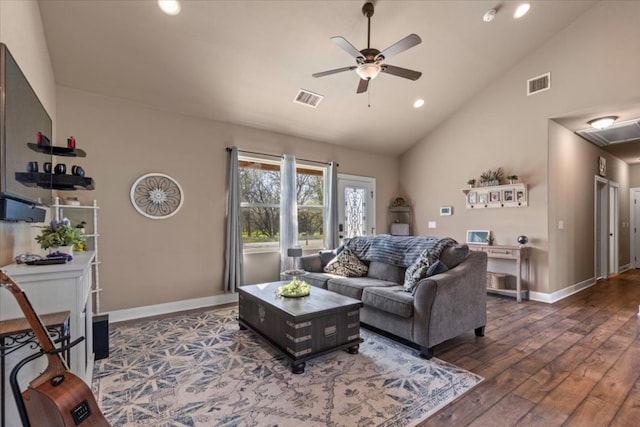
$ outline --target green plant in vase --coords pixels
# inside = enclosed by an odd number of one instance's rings
[[[81,228],[73,227],[67,218],[64,218],[60,221],[52,220],[49,225],[39,227],[43,230],[35,239],[42,249],[46,249],[67,246],[73,246],[83,242],[85,238]]]

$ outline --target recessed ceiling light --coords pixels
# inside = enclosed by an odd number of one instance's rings
[[[513,18],[518,19],[524,16],[529,10],[531,5],[527,2],[528,3],[523,3],[519,5],[514,13]]]
[[[178,0],[158,0],[158,5],[163,12],[169,15],[176,15],[180,13],[181,9],[181,8],[180,4]]]
[[[608,117],[603,117],[594,119],[587,122],[587,124],[591,125],[594,128],[602,130],[612,125],[618,117],[616,116],[606,116]]]
[[[416,99],[413,104],[413,108],[418,108],[422,107],[425,103],[425,100],[421,98],[417,99]]]

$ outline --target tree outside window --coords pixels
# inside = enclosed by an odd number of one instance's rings
[[[239,174],[241,199],[243,247],[248,251],[277,250],[279,241],[280,201],[280,191],[281,179],[279,163],[246,158],[240,158],[239,167]],[[296,178],[297,188],[299,242],[302,247],[323,248],[324,194],[324,169],[298,165]]]

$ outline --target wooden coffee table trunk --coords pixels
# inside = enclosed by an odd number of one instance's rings
[[[304,372],[305,361],[322,354],[341,349],[346,349],[351,353],[357,353],[361,339],[359,333],[359,312],[362,302],[324,289],[312,287],[309,296],[298,298],[285,298],[275,296],[278,287],[289,282],[284,281],[255,285],[243,286],[239,288],[239,322],[241,329],[248,328],[257,333],[285,355],[291,364],[292,372],[296,374]]]

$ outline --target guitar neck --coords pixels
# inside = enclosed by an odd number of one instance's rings
[[[65,362],[61,359],[60,355],[54,352],[55,346],[49,334],[42,321],[33,308],[27,296],[17,283],[0,270],[0,285],[11,292],[16,300],[35,335],[43,351],[47,356],[49,364],[47,370],[61,371],[67,369]]]

